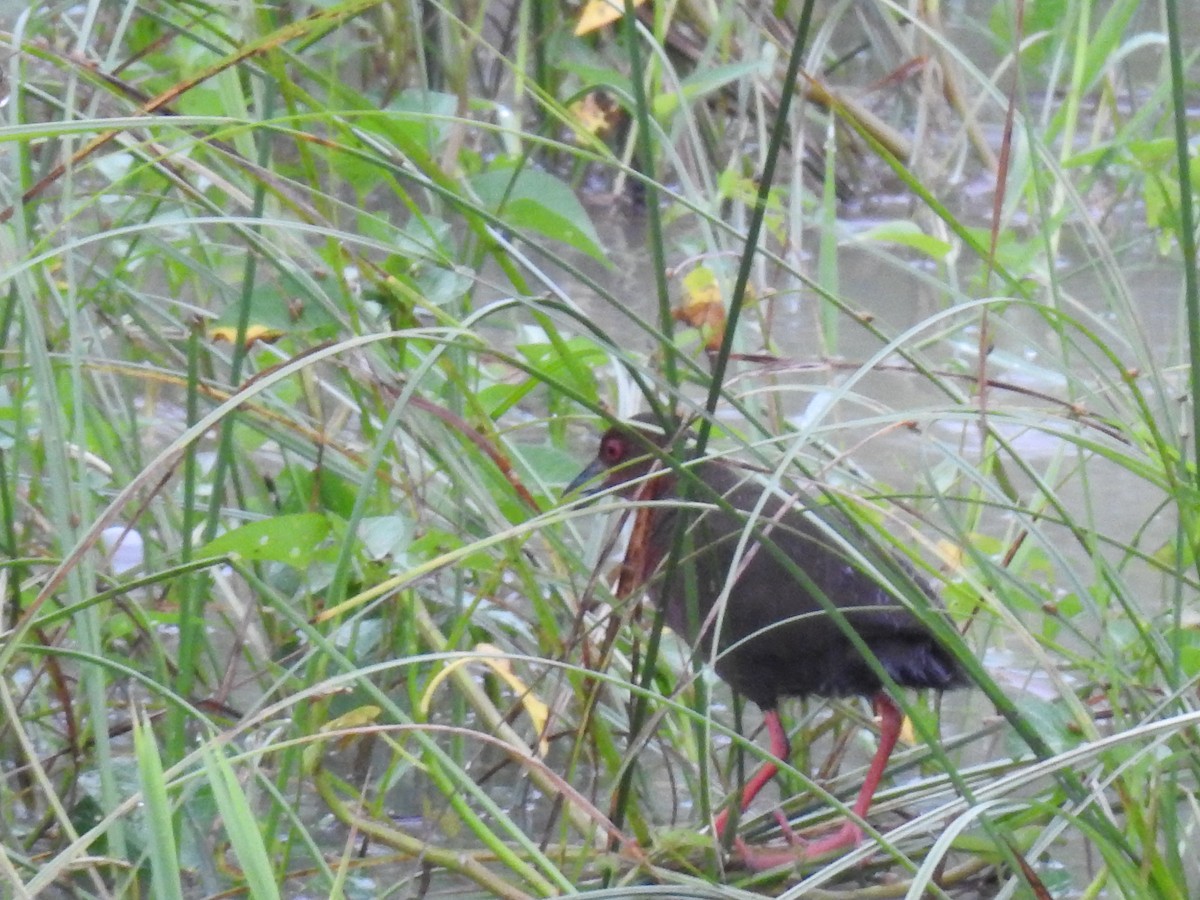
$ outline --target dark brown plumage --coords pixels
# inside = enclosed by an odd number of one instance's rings
[[[895,684],[909,688],[945,690],[963,684],[964,677],[956,661],[917,617],[864,569],[872,567],[908,581],[936,608],[934,593],[908,565],[880,548],[836,510],[811,504],[810,498],[773,491],[750,472],[711,459],[684,464],[697,480],[686,493],[689,502],[710,505],[704,509],[644,507],[641,546],[630,551],[641,569],[635,579],[648,582],[672,629],[709,652],[718,621],[721,626],[715,670],[736,691],[762,707],[776,758],[788,758],[788,739],[776,712],[780,696],[870,696],[881,717],[880,745],[853,810],[864,817],[898,736],[902,716],[880,677],[827,608],[832,603]],[[595,481],[604,487],[626,485],[624,492],[645,500],[672,500],[684,493],[673,470],[657,462],[669,438],[644,415],[629,424],[611,427],[602,437],[597,457],[567,490]],[[840,830],[785,857],[815,857],[860,842],[863,832],[850,820]],[[679,515],[686,517],[680,563],[664,593],[661,568],[672,547]],[[769,763],[749,780],[741,797],[743,810],[778,769]],[[738,843],[751,866],[773,865],[785,859]],[[723,610],[716,607],[732,571],[733,581]],[[727,811],[714,822],[719,834],[725,829]],[[798,579],[780,557],[791,560],[801,573]]]

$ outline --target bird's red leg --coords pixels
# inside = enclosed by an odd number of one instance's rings
[[[769,750],[774,757],[786,761],[790,755],[790,744],[777,710],[773,708],[764,711],[764,722],[767,728],[769,737]],[[740,810],[745,811],[765,785],[771,781],[778,772],[778,766],[772,762],[765,762],[745,784],[740,801]],[[723,809],[714,820],[714,831],[718,838],[723,837],[729,816],[729,809]]]
[[[861,790],[852,808],[855,818],[849,819],[835,832],[810,843],[805,847],[805,858],[815,858],[838,850],[856,847],[862,841],[863,831],[857,821],[865,818],[899,736],[903,720],[902,711],[888,695],[881,691],[874,698],[874,707],[881,720],[879,745],[865,777]]]
[[[857,821],[865,818],[899,736],[904,716],[893,700],[882,691],[874,696],[874,707],[881,720],[879,745],[866,774],[862,787],[852,808],[855,818],[848,820],[833,833],[788,851],[756,849],[739,840],[737,844],[746,865],[752,869],[761,870],[824,856],[834,851],[856,847],[862,841],[863,831]]]

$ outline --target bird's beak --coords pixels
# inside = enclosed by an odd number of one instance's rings
[[[596,480],[606,473],[606,468],[598,457],[574,478],[564,490],[562,495],[569,496],[590,482],[596,482],[584,492],[586,496],[595,493],[603,487],[603,483]]]

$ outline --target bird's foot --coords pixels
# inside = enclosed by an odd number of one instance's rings
[[[774,816],[781,831],[788,843],[793,846],[803,846],[808,842],[803,838],[792,828],[790,821],[782,809],[776,808],[774,812]]]
[[[808,862],[828,856],[835,852],[853,849],[863,841],[863,830],[855,823],[847,821],[832,833],[814,840],[806,840],[798,835],[780,814],[780,823],[790,846],[786,848],[777,848],[751,845],[741,838],[736,838],[734,846],[746,867],[756,872]]]
[[[864,835],[862,828],[852,821],[846,821],[835,831],[823,837],[807,842],[804,847],[806,858],[812,859],[826,856],[836,851],[847,851],[857,848],[862,842]]]

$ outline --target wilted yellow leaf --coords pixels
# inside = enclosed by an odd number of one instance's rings
[[[259,340],[265,343],[271,343],[280,338],[284,333],[282,329],[277,328],[266,325],[249,325],[246,330],[244,347],[249,347]],[[210,329],[210,334],[214,340],[233,343],[237,336],[237,328],[230,326],[217,326]]]
[[[358,727],[374,722],[379,716],[381,711],[377,705],[362,705],[325,723],[320,730],[326,732]]]
[[[592,135],[603,136],[613,129],[621,117],[621,109],[605,91],[591,91],[580,100],[570,105],[570,109],[577,129]]]
[[[581,12],[575,31],[575,36],[581,36],[604,27],[622,18],[624,14],[624,5],[623,0],[588,0]],[[634,7],[642,6],[647,0],[633,0]]]
[[[362,705],[323,724],[319,730],[324,733],[355,729],[371,724],[377,720],[381,712],[380,707],[373,705]],[[340,735],[336,746],[343,750],[358,735],[352,734]],[[321,750],[319,742],[310,748],[315,754]]]
[[[481,656],[468,656],[453,661],[434,676],[420,702],[420,710],[423,716],[427,714],[433,694],[439,685],[457,669],[471,662],[482,662],[490,668],[513,689],[529,717],[539,737],[537,752],[543,757],[549,753],[549,744],[545,737],[545,730],[549,715],[549,709],[514,672],[510,660],[502,656],[502,651],[490,644],[480,643],[474,649]]]
[[[937,555],[948,568],[956,572],[961,571],[965,558],[965,554],[961,545],[941,538],[935,545],[935,551]]]
[[[720,348],[724,338],[726,315],[718,281],[711,269],[702,266],[691,271],[683,280],[685,290],[682,304],[672,309],[672,318],[699,329],[705,350],[715,351]]]

